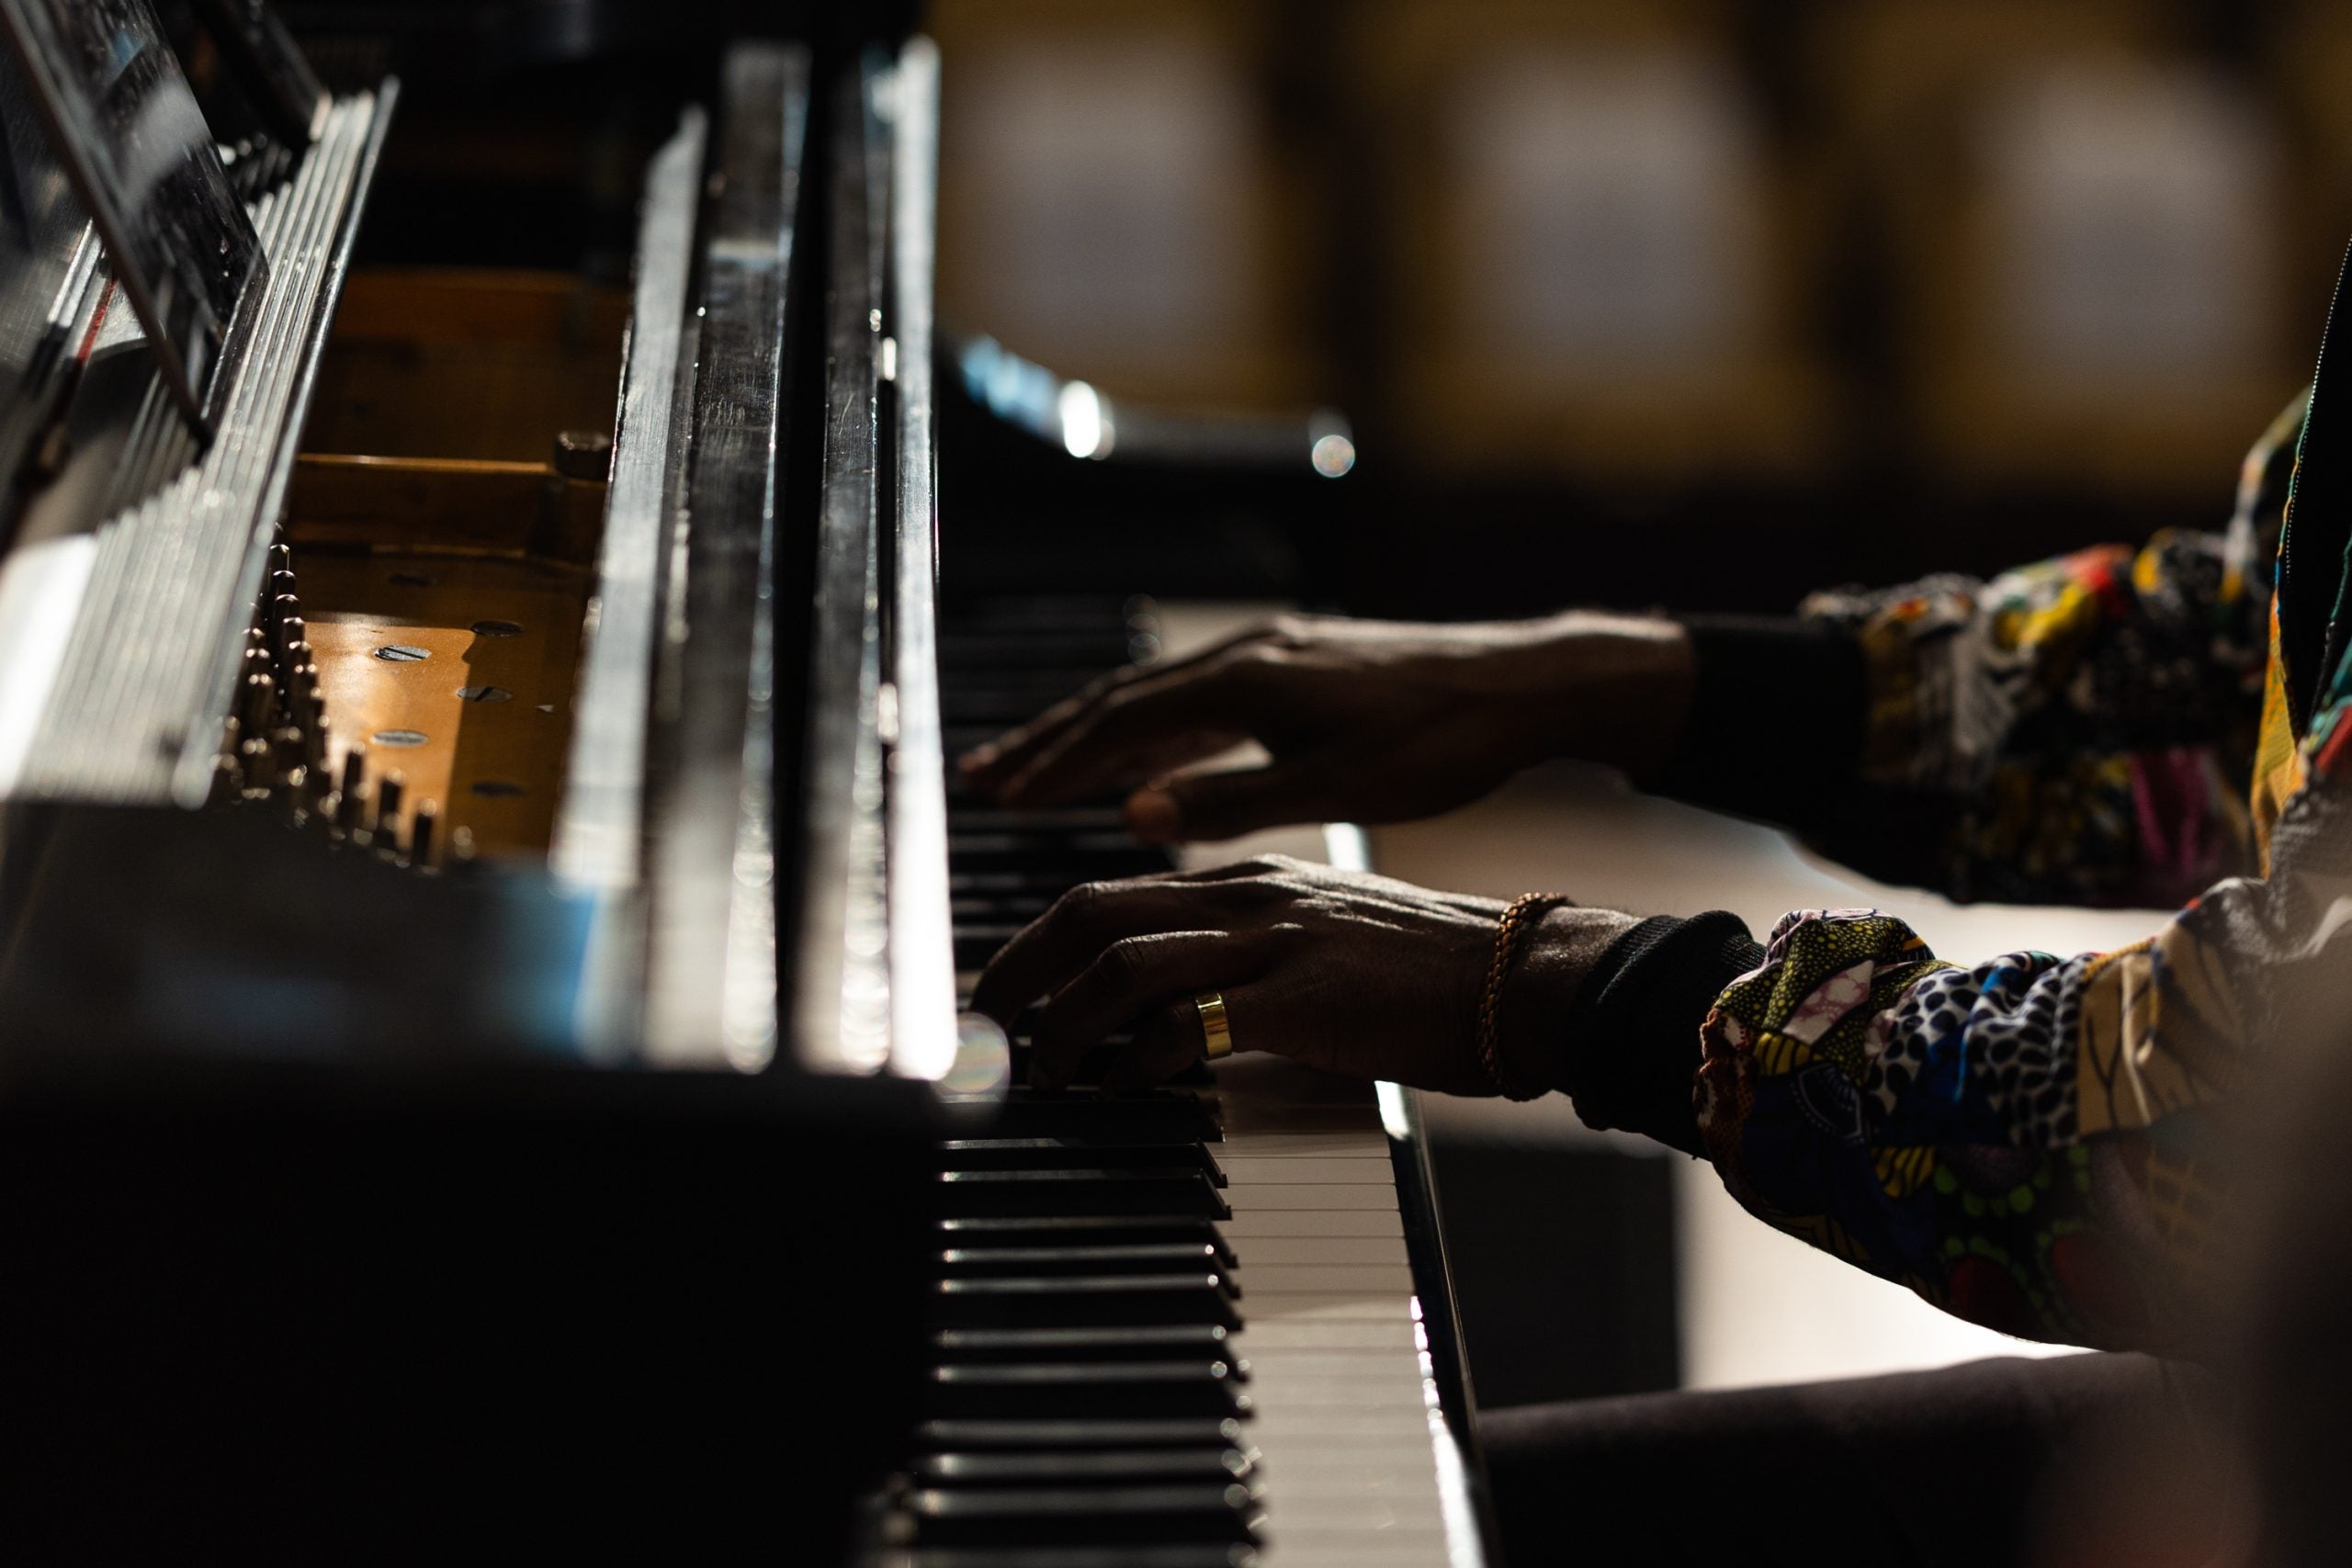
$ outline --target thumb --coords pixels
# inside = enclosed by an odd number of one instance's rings
[[[1136,792],[1127,800],[1125,816],[1129,830],[1147,842],[1164,843],[1229,839],[1266,828],[1326,820],[1335,813],[1335,794],[1329,770],[1299,763],[1278,762],[1261,768],[1187,775],[1165,780]]]

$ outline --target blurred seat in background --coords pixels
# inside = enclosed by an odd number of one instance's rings
[[[2290,298],[2305,337],[2315,329],[2344,258],[2347,236],[2352,236],[2352,12],[2336,0],[2281,0],[2260,42],[2267,75],[2278,85],[2278,102],[2295,128],[2294,195],[2275,215],[2290,251]]]
[[[1828,378],[1807,346],[1801,309],[1808,203],[1771,141],[1717,6],[1600,0],[1571,6],[1482,0],[1399,0],[1360,17],[1358,82],[1388,178],[1396,425],[1436,458],[1637,481],[1805,477],[1824,464],[1831,428]]]
[[[2177,7],[2083,0],[1869,0],[1819,17],[1818,87],[1850,191],[1889,248],[1895,371],[1920,465],[1962,485],[2077,487],[2143,498],[2223,489],[2247,443],[2294,387],[2311,323],[2288,333],[2287,137],[2259,85],[2194,53],[2171,28]]]
[[[1143,400],[1269,407],[1313,400],[1308,347],[1297,304],[1302,284],[1299,206],[1269,139],[1262,64],[1266,19],[1258,7],[1225,0],[1141,0],[1112,6],[1083,0],[938,0],[929,20],[953,66],[943,78],[940,290],[942,318],[952,326],[991,335],[1019,355]]]

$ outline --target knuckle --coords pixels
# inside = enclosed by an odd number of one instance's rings
[[[1276,852],[1263,852],[1250,857],[1244,863],[1253,875],[1271,878],[1287,876],[1299,872],[1306,864],[1292,855]]]
[[[1138,980],[1148,967],[1152,945],[1147,938],[1131,937],[1112,942],[1095,961],[1104,981],[1115,987],[1125,987]]]
[[[1094,917],[1110,897],[1112,885],[1104,882],[1085,882],[1073,886],[1057,898],[1047,913],[1046,920],[1059,930],[1082,925]]]

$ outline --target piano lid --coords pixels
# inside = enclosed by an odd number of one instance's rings
[[[147,0],[0,0],[0,25],[57,152],[105,242],[115,277],[130,299],[153,347],[164,383],[193,428],[209,439],[213,411],[207,400],[243,300],[268,270],[254,228],[231,186],[204,117]]]

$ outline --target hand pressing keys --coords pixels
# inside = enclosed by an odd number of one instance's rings
[[[1204,1043],[1196,998],[1221,992],[1236,1051],[1270,1050],[1322,1070],[1470,1096],[1498,1091],[1477,1057],[1478,1012],[1504,905],[1492,899],[1428,890],[1390,879],[1271,855],[1219,869],[1081,885],[1001,949],[976,987],[974,1007],[1006,1025],[1037,998],[1048,998],[1034,1026],[1031,1078],[1036,1088],[1065,1088],[1087,1050],[1128,1027],[1134,1042],[1104,1072],[1104,1088],[1136,1088],[1165,1079],[1202,1058]],[[1500,996],[1498,1048],[1513,1083],[1552,1084],[1560,1022],[1591,964],[1635,919],[1614,911],[1570,907],[1550,909],[1529,933]]]
[[[1290,822],[1389,823],[1434,814],[1476,799],[1521,770],[1550,758],[1570,757],[1642,770],[1664,760],[1680,731],[1694,676],[1690,642],[1678,625],[1662,620],[1573,612],[1538,621],[1449,626],[1288,615],[1170,664],[1118,670],[961,761],[967,783],[1010,807],[1053,807],[1142,782],[1125,807],[1129,828],[1148,842],[1217,840]],[[1172,778],[1172,772],[1254,739],[1272,758],[1263,768]]]

